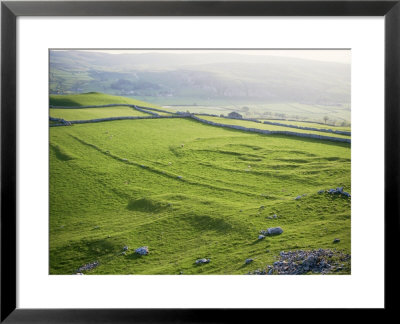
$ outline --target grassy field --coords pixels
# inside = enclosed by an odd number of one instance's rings
[[[308,127],[322,129],[327,129],[343,131],[349,132],[351,131],[351,127],[347,126],[338,126],[320,123],[306,122],[296,121],[290,120],[286,120],[266,119],[260,119],[260,121],[267,121],[285,124],[289,125],[293,125],[303,127]]]
[[[150,102],[138,100],[134,98],[124,97],[105,94],[94,92],[88,93],[69,95],[50,95],[50,105],[57,106],[75,106],[98,105],[103,105],[119,103],[124,104],[129,104],[153,108],[157,108],[166,111],[166,113],[158,112],[161,116],[178,111],[189,111],[193,113],[221,114],[228,115],[231,111],[236,111],[248,118],[256,118],[264,120],[269,120],[264,113],[267,112],[270,114],[283,113],[290,117],[296,116],[305,120],[314,121],[316,126],[309,123],[295,122],[284,121],[287,123],[291,123],[302,126],[307,126],[324,128],[323,117],[328,114],[332,120],[339,122],[350,120],[350,107],[309,105],[296,103],[267,103],[263,104],[257,103],[245,103],[247,102],[233,104],[225,101],[213,101],[211,105],[203,105],[199,104],[193,105],[180,105],[169,106],[165,103],[172,99],[143,97],[144,100],[148,99]],[[348,129],[348,127],[336,127],[335,129],[344,129]],[[248,111],[243,111],[244,106],[248,107]],[[99,111],[99,118],[102,115],[102,111]],[[117,115],[104,116],[107,117],[113,117]],[[159,102],[159,105],[152,103],[153,102]],[[53,117],[59,117],[54,115]]]
[[[68,109],[64,109],[50,108],[50,117],[62,118],[69,121],[74,120],[87,120],[99,118],[103,118],[123,116],[150,116],[150,114],[144,113],[136,110],[130,107],[122,106],[114,106],[116,107],[94,108],[88,108]]]
[[[350,220],[351,200],[341,196],[318,194],[319,190],[344,186],[346,191],[351,192],[350,173],[350,144],[301,138],[250,133],[210,126],[188,119],[155,119],[119,121],[50,128],[50,274],[73,274],[84,264],[98,261],[100,265],[85,274],[244,274],[273,263],[281,250],[336,248],[350,254]],[[83,94],[80,99],[51,96],[51,104],[98,104],[87,100]],[[285,231],[281,235],[258,240],[259,231],[278,225]],[[145,256],[138,256],[133,249],[148,245],[150,253]],[[198,258],[210,258],[212,262],[202,265],[195,265]],[[255,262],[245,265],[246,258],[253,258]],[[106,96],[101,96],[102,103],[110,103]],[[340,243],[333,244],[334,238],[340,238]],[[130,248],[122,255],[124,245]],[[305,194],[299,201],[293,198]],[[274,214],[278,215],[276,219],[268,219]]]
[[[237,119],[230,119],[218,117],[204,116],[197,116],[200,118],[211,121],[217,123],[232,125],[236,125],[246,127],[274,131],[287,131],[301,133],[313,134],[333,137],[348,138],[350,136],[345,135],[329,133],[323,132],[298,129],[282,126],[272,125]]]
[[[247,118],[252,118],[265,119],[272,118],[295,119],[310,121],[318,123],[324,123],[324,117],[328,115],[330,119],[329,124],[334,122],[339,125],[343,122],[349,123],[351,118],[349,105],[333,106],[307,104],[284,102],[269,103],[251,102],[244,102],[214,101],[208,103],[198,103],[195,105],[179,105],[179,101],[175,102],[171,99],[166,99],[162,103],[160,98],[148,98],[144,97],[143,100],[148,99],[155,103],[178,110],[183,111],[187,110],[193,113],[222,114],[226,115],[233,111],[235,111]],[[168,106],[169,102],[174,106]]]
[[[49,103],[53,106],[83,106],[94,105],[121,104],[128,104],[140,106],[144,106],[152,108],[160,108],[159,106],[146,102],[130,98],[111,95],[94,92],[79,94],[69,95],[50,95]]]

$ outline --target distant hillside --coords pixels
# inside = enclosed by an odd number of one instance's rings
[[[127,96],[153,98],[158,102],[174,103],[174,101],[185,102],[189,104],[221,101],[252,102],[294,102],[313,105],[345,105],[350,103],[350,65],[346,64],[315,61],[283,57],[231,54],[167,54],[163,53],[141,54],[112,54],[75,51],[51,51],[50,56],[50,93],[57,94],[89,92],[94,91]]]

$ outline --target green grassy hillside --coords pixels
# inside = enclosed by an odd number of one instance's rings
[[[149,113],[138,111],[130,107],[124,106],[119,106],[95,108],[78,108],[84,106],[119,104],[125,104],[134,105],[151,108],[161,109],[160,107],[156,105],[146,102],[130,98],[122,97],[99,93],[94,92],[90,93],[69,95],[50,95],[50,106],[57,106],[78,107],[75,109],[71,108],[67,109],[50,108],[50,116],[67,120],[87,120],[99,118],[103,118],[124,116],[150,116],[151,109]],[[160,115],[169,115],[174,111],[170,109],[162,109],[166,112],[156,112]]]
[[[128,104],[153,108],[160,108],[159,106],[146,102],[130,98],[110,95],[96,92],[92,92],[88,93],[68,95],[50,95],[50,99],[49,104],[53,106],[81,106],[96,105],[119,104]]]
[[[92,119],[113,117],[124,116],[150,116],[150,114],[145,113],[141,112],[129,107],[124,106],[120,107],[116,106],[117,107],[98,108],[94,108],[68,109],[64,109],[50,108],[50,117],[60,118],[71,121],[72,120],[88,120]]]
[[[118,121],[50,128],[50,274],[74,274],[82,265],[98,261],[99,265],[85,274],[243,274],[273,263],[280,251],[303,249],[336,248],[350,254],[350,222],[351,200],[343,196],[316,193],[320,190],[344,186],[346,191],[351,192],[350,173],[350,144],[301,138],[250,133],[210,126],[188,119],[155,119]],[[259,231],[278,225],[285,231],[281,235],[258,240]],[[83,95],[73,101],[76,105],[93,104],[89,98],[93,95]],[[50,104],[71,105],[70,101],[52,95]],[[148,245],[150,253],[145,256],[138,256],[133,249]],[[202,265],[195,265],[198,258],[210,258],[212,262]],[[103,95],[103,103],[116,103],[108,101],[109,96]],[[253,262],[245,266],[246,258],[254,258]],[[340,238],[340,243],[333,244],[334,238]],[[124,245],[130,248],[122,255]],[[295,201],[298,195],[306,195]],[[268,218],[275,214],[277,218]]]

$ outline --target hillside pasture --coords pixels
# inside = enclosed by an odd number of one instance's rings
[[[230,125],[236,125],[245,127],[249,128],[253,128],[272,131],[284,131],[300,133],[308,134],[312,134],[326,136],[344,138],[349,138],[351,136],[338,134],[307,130],[300,129],[282,126],[266,124],[250,121],[238,119],[233,119],[218,117],[206,116],[198,115],[197,117],[217,123],[225,124]]]
[[[82,265],[98,262],[98,266],[83,273],[91,274],[245,274],[273,263],[281,251],[304,249],[335,248],[350,254],[350,222],[351,198],[317,192],[341,186],[351,193],[350,172],[350,144],[287,136],[257,134],[206,125],[189,119],[148,119],[109,122],[50,128],[50,274],[75,274]],[[279,225],[285,231],[281,235],[258,240],[259,231]],[[135,248],[148,245],[149,255],[141,256],[134,253]],[[209,263],[201,265],[194,263],[198,258],[210,258]],[[246,258],[254,258],[253,262],[245,264]],[[351,269],[346,269],[340,273],[349,273]],[[332,242],[339,237],[340,243]],[[249,122],[253,127],[259,124]]]
[[[283,114],[287,116],[284,117],[290,119],[296,117],[296,119],[302,120],[313,121],[319,123],[323,123],[323,119],[325,116],[329,116],[330,120],[340,123],[344,121],[349,122],[351,118],[351,110],[349,104],[337,105],[327,105],[309,104],[293,102],[283,102],[281,103],[256,103],[252,105],[248,105],[254,116],[269,118],[269,116],[273,115],[277,116]]]
[[[199,102],[195,105],[179,105],[181,100],[175,100],[172,98],[155,98],[143,97],[142,100],[153,100],[150,102],[158,103],[166,107],[181,111],[188,111],[192,113],[197,113],[214,114],[218,115],[222,114],[226,116],[231,112],[235,111],[247,118],[254,118],[267,120],[275,118],[288,119],[297,119],[300,121],[309,121],[324,124],[324,117],[328,115],[330,119],[329,124],[333,122],[339,125],[343,122],[350,122],[351,116],[350,105],[340,105],[336,106],[295,103],[289,102],[269,102],[235,101],[235,104],[228,101],[216,100],[205,101]],[[197,101],[193,97],[193,102]],[[190,99],[186,102],[191,102]]]
[[[260,119],[261,122],[265,121],[284,124],[297,126],[304,127],[308,127],[322,129],[328,129],[342,131],[351,132],[351,127],[349,126],[339,126],[333,125],[314,122],[306,122],[289,120],[271,119]]]
[[[64,109],[50,108],[50,117],[61,118],[69,121],[76,120],[88,120],[92,119],[113,117],[124,116],[151,116],[151,115],[137,110],[133,108],[125,106],[117,106],[113,107],[91,108]]]
[[[51,94],[49,102],[50,106],[61,106],[74,107],[96,105],[123,104],[127,104],[132,105],[143,106],[153,108],[160,108],[159,106],[146,102],[130,98],[111,95],[95,92],[91,92],[89,93],[78,94],[68,95],[57,95]]]

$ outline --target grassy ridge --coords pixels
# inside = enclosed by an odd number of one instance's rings
[[[103,118],[123,116],[150,116],[150,114],[145,113],[141,112],[129,107],[123,106],[117,107],[93,108],[69,109],[64,109],[50,108],[50,116],[53,117],[60,118],[71,121],[72,120],[87,120],[99,118]]]
[[[95,105],[122,104],[126,104],[152,108],[161,109],[159,106],[146,102],[134,99],[93,92],[91,93],[68,95],[50,95],[50,106],[58,106],[77,107]],[[67,120],[86,120],[102,118],[125,116],[150,116],[150,113],[142,112],[126,106],[114,106],[112,107],[90,108],[64,109],[50,108],[50,116]],[[171,115],[167,112],[156,112],[160,115]],[[167,109],[162,109],[167,111]]]
[[[87,273],[96,274],[230,274],[242,274],[273,262],[276,255],[284,249],[338,248],[350,254],[350,199],[324,194],[317,194],[317,190],[343,186],[350,192],[350,146],[347,144],[281,136],[267,136],[214,127],[185,119],[115,121],[109,123],[77,125],[50,129],[50,274],[72,274],[83,264],[99,261],[100,265]],[[282,235],[257,241],[258,231],[272,226],[280,226],[285,230]],[[143,245],[149,246],[150,255],[141,257],[135,255],[132,250]],[[202,257],[211,258],[211,263],[200,266],[194,264],[195,260]],[[256,260],[252,263],[244,266],[244,260],[250,257]],[[130,248],[125,255],[120,255],[125,244]],[[332,244],[335,237],[341,238],[340,244]],[[293,198],[303,194],[307,194],[298,201]],[[278,219],[267,219],[277,213]]]
[[[88,93],[69,95],[50,95],[50,99],[49,104],[55,106],[81,106],[96,105],[119,104],[129,104],[133,105],[144,106],[152,108],[160,108],[159,106],[146,102],[130,98],[110,95],[96,92],[92,92]]]

